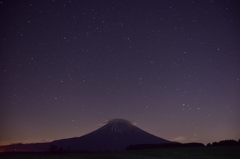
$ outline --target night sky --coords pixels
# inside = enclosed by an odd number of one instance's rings
[[[133,0],[85,0],[0,0],[0,17],[1,21],[0,30],[0,111],[0,144],[39,142],[51,141],[57,139],[80,136],[100,127],[108,120],[114,118],[121,118],[128,119],[141,128],[160,137],[170,140],[184,142],[201,142],[205,143],[225,139],[240,139],[240,14],[238,1],[229,0]]]

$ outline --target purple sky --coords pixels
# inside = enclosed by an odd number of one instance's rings
[[[239,115],[240,111],[240,16],[238,0],[130,0],[97,0],[93,1],[89,0],[23,0],[0,0],[0,16],[1,20],[0,33],[0,85],[1,89],[0,94],[1,107],[0,118],[0,145],[18,142],[40,142],[83,135],[101,126],[107,120],[114,118],[125,118],[135,123],[141,128],[165,139],[186,142],[210,142],[225,139],[240,139]]]

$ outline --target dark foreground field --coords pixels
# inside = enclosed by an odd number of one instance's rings
[[[138,150],[134,150],[121,152],[101,153],[4,153],[0,154],[0,158],[3,159],[158,159],[156,158],[163,159],[240,159],[240,147],[203,147],[199,148],[170,148],[158,149]]]

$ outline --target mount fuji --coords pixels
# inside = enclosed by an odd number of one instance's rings
[[[88,134],[78,137],[63,139],[53,141],[48,143],[28,144],[22,144],[5,146],[5,151],[45,151],[53,150],[70,151],[114,151],[123,150],[132,145],[145,144],[168,144],[173,142],[161,138],[151,134],[141,129],[134,125],[130,121],[123,119],[115,119],[108,121],[108,123],[96,130]]]

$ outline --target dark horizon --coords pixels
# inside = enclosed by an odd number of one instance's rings
[[[240,139],[236,140],[223,140],[205,144],[197,142],[192,142],[184,143],[166,140],[166,139],[156,136],[138,127],[129,121],[125,119],[118,119],[120,118],[110,120],[103,126],[89,133],[79,137],[69,138],[57,140],[49,142],[39,143],[30,143],[26,144],[22,143],[18,143],[9,145],[0,146],[0,152],[5,153],[40,153],[44,152],[49,153],[69,153],[76,152],[74,153],[109,152],[121,152],[125,151],[134,150],[163,149],[170,149],[174,150],[176,148],[207,148],[218,147],[239,148],[240,144]]]
[[[240,136],[240,42],[240,19],[239,2],[235,0],[141,0],[108,0],[104,1],[94,0],[48,0],[34,1],[0,0],[0,17],[2,21],[0,28],[0,88],[1,111],[0,116],[0,145],[15,143],[27,143],[52,141],[58,139],[81,136],[98,128],[107,120],[115,118],[124,118],[133,122],[143,129],[155,135],[172,141],[185,142],[197,142],[206,143],[228,139],[238,140]]]

